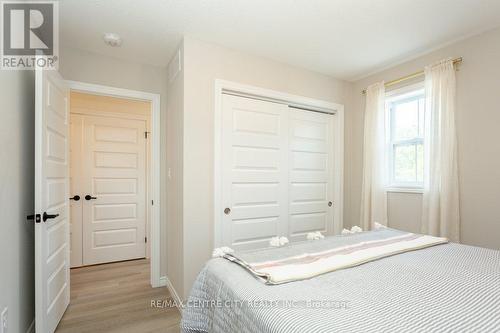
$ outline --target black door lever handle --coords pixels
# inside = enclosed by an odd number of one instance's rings
[[[75,196],[69,198],[70,200],[79,201],[81,197],[79,195],[75,195]]]
[[[41,219],[41,218],[40,214],[32,214],[34,215],[29,215],[27,216],[27,220],[34,220],[36,224],[37,223],[40,223]]]
[[[42,216],[43,223],[44,222],[48,221],[46,220],[49,219],[53,219],[59,216],[59,214],[47,214],[45,211]]]
[[[96,197],[94,197],[90,195],[86,195],[85,198],[87,200],[94,200],[98,198]]]

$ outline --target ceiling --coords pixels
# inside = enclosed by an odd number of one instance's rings
[[[269,58],[343,79],[354,80],[458,39],[484,31],[500,25],[500,0],[495,0],[60,0],[60,38],[63,45],[97,53],[164,67],[168,62],[184,35]],[[123,45],[119,48],[111,48],[103,43],[102,36],[103,32],[115,32],[123,37]]]

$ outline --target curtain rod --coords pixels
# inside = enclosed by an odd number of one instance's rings
[[[405,81],[419,77],[424,75],[425,74],[424,69],[420,71],[416,72],[400,78],[390,81],[389,81],[384,84],[385,87],[389,87]],[[456,65],[461,63],[462,61],[462,57],[458,57],[458,58],[453,59],[453,65]],[[366,94],[366,89],[362,90],[362,94]]]

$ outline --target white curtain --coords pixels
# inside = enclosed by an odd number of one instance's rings
[[[387,225],[387,198],[385,189],[386,181],[386,174],[385,141],[386,137],[385,130],[385,89],[384,82],[379,82],[368,87],[366,91],[366,104],[364,126],[363,172],[360,220],[361,227],[366,231],[373,228],[375,222],[385,225]]]
[[[422,233],[447,237],[451,240],[458,242],[460,233],[459,228],[459,193],[457,155],[457,145],[455,123],[455,103],[456,87],[454,66],[452,60],[447,59],[425,68],[426,110],[426,129],[425,152],[426,170],[424,178],[423,210],[422,221]]]

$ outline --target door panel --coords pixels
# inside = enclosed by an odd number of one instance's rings
[[[222,179],[223,187],[222,207],[232,210],[227,214],[223,214],[223,243],[237,249],[248,249],[268,246],[271,237],[287,234],[287,163],[288,156],[287,107],[280,104],[227,95],[223,95],[222,143],[223,161]]]
[[[137,192],[137,179],[109,179],[103,178],[105,179],[94,179],[94,189],[96,193],[105,194],[103,195],[110,194],[133,194]]]
[[[36,116],[35,177],[35,211],[40,214],[47,213],[56,217],[35,223],[35,299],[36,331],[52,333],[57,326],[69,303],[69,204],[68,200],[69,188],[68,105],[68,90],[58,72],[54,71],[36,70],[36,99],[35,112]]]
[[[83,160],[84,169],[82,175],[83,196],[89,195],[97,199],[83,200],[83,264],[87,265],[145,257],[146,193],[146,142],[144,135],[146,128],[146,121],[94,116],[83,116],[84,137]]]
[[[318,113],[293,109],[289,109],[290,121],[290,146],[289,185],[290,189],[289,204],[290,224],[289,239],[293,241],[304,240],[308,232],[318,231],[328,234],[333,234],[333,206],[329,206],[328,202],[333,198],[333,144],[332,140],[333,134],[332,115]]]
[[[80,201],[70,200],[70,245],[71,267],[78,267],[83,265],[82,231],[82,218],[83,213],[82,210],[83,200],[81,183],[79,175],[82,173],[82,161],[83,119],[81,115],[76,115],[72,114],[70,117],[70,136],[71,140],[70,147],[70,197],[74,197],[76,195],[80,195]]]

